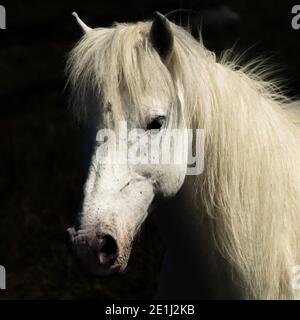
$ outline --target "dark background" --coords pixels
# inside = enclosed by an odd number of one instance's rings
[[[80,0],[42,1],[0,0],[0,4],[7,8],[7,30],[0,30],[0,265],[5,265],[7,272],[7,290],[0,290],[0,298],[6,299],[55,298],[61,299],[72,298],[152,298],[156,289],[163,250],[163,246],[151,217],[146,222],[135,244],[128,268],[124,274],[103,278],[92,278],[83,274],[73,262],[65,244],[65,229],[71,225],[79,202],[83,177],[81,163],[82,156],[80,134],[67,110],[64,69],[67,54],[80,37],[80,33],[71,15],[71,11],[77,11],[83,20],[92,27],[110,25],[115,21],[122,22],[150,19],[154,10],[164,13],[177,9],[187,9],[168,15],[171,20],[185,24],[189,21],[194,35],[202,24],[204,42],[209,49],[214,50],[217,54],[236,43],[236,51],[241,52],[250,47],[245,56],[245,60],[262,55],[273,58],[269,62],[275,65],[289,95],[298,96],[300,85],[300,32],[291,28],[291,8],[297,2],[280,0],[182,1],[134,1]]]

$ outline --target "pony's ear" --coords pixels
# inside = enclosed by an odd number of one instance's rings
[[[93,29],[89,27],[81,20],[76,12],[73,12],[72,14],[75,18],[79,26],[84,34],[90,33],[89,32]]]
[[[159,54],[163,62],[167,64],[170,60],[173,50],[174,37],[172,32],[170,23],[167,18],[160,13],[156,11],[154,14],[153,21],[149,34],[149,38],[152,45],[156,50]]]

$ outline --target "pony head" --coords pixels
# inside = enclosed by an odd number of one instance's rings
[[[83,192],[83,200],[74,226],[68,229],[71,248],[84,266],[93,274],[107,274],[125,269],[128,261],[134,239],[146,217],[158,200],[174,196],[183,184],[187,168],[185,155],[182,162],[153,163],[153,153],[148,154],[150,142],[156,141],[159,150],[162,145],[162,136],[166,137],[167,130],[184,128],[186,125],[183,112],[183,102],[180,89],[173,80],[170,66],[172,65],[174,38],[170,22],[161,13],[155,13],[153,23],[140,23],[133,25],[119,24],[111,28],[90,29],[74,14],[85,36],[72,51],[68,65],[69,77],[72,89],[71,105],[82,126],[85,139],[86,170],[87,176]],[[180,155],[187,154],[181,149],[186,144],[179,131],[172,135],[173,142],[167,152],[173,152],[176,145]],[[134,158],[137,152],[144,157],[144,161],[118,161],[122,159]],[[124,126],[126,130],[130,130],[130,134],[123,134]]]

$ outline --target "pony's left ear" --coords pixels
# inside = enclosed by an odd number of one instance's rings
[[[170,23],[168,19],[159,12],[154,12],[153,22],[149,34],[149,38],[152,45],[159,54],[163,62],[167,64],[170,60],[172,55],[173,50],[174,38]]]
[[[72,14],[75,18],[83,33],[86,34],[90,32],[93,29],[89,27],[81,20],[76,12],[73,12]]]

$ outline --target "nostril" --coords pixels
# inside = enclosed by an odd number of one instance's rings
[[[118,248],[117,244],[115,240],[112,236],[108,235],[106,235],[100,238],[101,247],[98,253],[98,257],[101,264],[113,263],[115,260],[117,256],[118,252]]]
[[[117,250],[117,245],[115,240],[109,235],[107,235],[103,237],[104,243],[101,249],[101,253],[102,252],[109,255],[114,254],[116,254]]]

